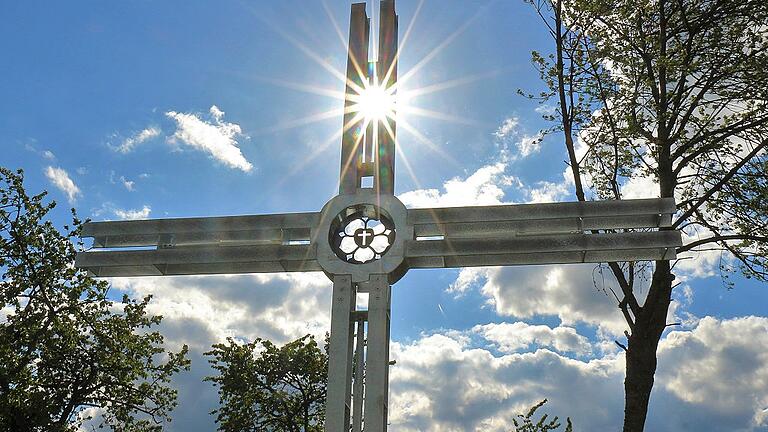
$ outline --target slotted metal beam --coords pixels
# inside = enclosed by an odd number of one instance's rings
[[[378,60],[376,64],[378,84],[385,89],[391,89],[397,81],[398,43],[398,17],[395,11],[395,2],[391,0],[382,0],[380,4],[379,25],[379,41]],[[394,172],[396,136],[396,123],[394,117],[384,117],[378,127],[378,131],[376,155],[376,172],[374,189],[383,194],[394,194]]]
[[[497,220],[517,219],[558,218],[595,216],[616,215],[653,214],[671,214],[676,211],[674,198],[651,198],[645,199],[591,201],[581,202],[577,201],[569,202],[521,204],[457,207],[414,209],[409,210],[409,216],[414,223],[434,222],[434,217],[443,222],[453,222],[465,220],[467,212],[471,211],[477,214],[483,214],[486,219]]]
[[[675,248],[682,245],[680,233],[676,231],[659,231],[654,232],[603,233],[599,234],[569,234],[530,236],[511,238],[500,238],[411,241],[406,242],[406,258],[409,268],[436,268],[541,264],[592,263],[615,261],[627,261],[675,259]]]
[[[343,275],[335,275],[333,283],[330,341],[328,351],[329,355],[327,389],[325,431],[331,431],[348,432],[350,427],[350,412],[352,373],[353,345],[353,331],[354,323],[351,319],[351,315],[355,308],[355,288],[349,276]]]
[[[358,163],[363,146],[362,142],[364,119],[360,118],[353,108],[358,102],[353,98],[360,94],[368,79],[368,52],[370,32],[370,19],[366,16],[366,3],[354,3],[351,7],[346,75],[345,108],[342,142],[340,170],[340,194],[353,194],[360,188],[360,179]]]
[[[96,276],[138,276],[204,274],[256,273],[292,272],[301,271],[317,271],[322,269],[315,259],[316,253],[313,245],[248,245],[246,246],[194,246],[176,247],[147,250],[138,250],[82,252],[77,254],[75,266],[86,269]]]
[[[387,275],[373,275],[365,290],[369,292],[368,329],[367,335],[368,339],[366,362],[364,415],[364,431],[369,432],[383,432],[387,431],[388,397],[389,355],[391,297],[391,287],[388,282]]]
[[[108,248],[165,245],[185,245],[238,242],[251,243],[281,243],[293,241],[309,240],[311,227],[319,220],[319,212],[293,213],[262,215],[159,219],[125,221],[89,222],[84,225],[82,237],[94,237],[94,247]]]
[[[505,237],[539,234],[573,233],[586,231],[667,227],[671,225],[672,215],[675,211],[674,199],[642,199],[638,200],[579,202],[462,207],[407,210],[409,221],[414,225],[414,233],[416,237],[427,237],[442,236],[453,239],[464,238]]]

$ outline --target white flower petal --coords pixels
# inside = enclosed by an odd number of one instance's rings
[[[360,219],[354,219],[348,223],[344,229],[345,233],[349,236],[353,236],[356,230],[360,229],[365,227],[365,223]]]
[[[389,245],[389,240],[387,236],[383,235],[378,235],[374,237],[374,238],[370,245],[370,246],[375,252],[380,254],[384,252]]]
[[[354,254],[354,259],[362,263],[367,262],[373,259],[375,255],[373,250],[370,248],[359,248]]]
[[[344,237],[341,242],[339,247],[343,252],[348,254],[353,252],[357,247],[353,237]]]
[[[384,224],[378,221],[377,221],[373,223],[369,222],[368,227],[372,229],[375,235],[376,234],[382,234],[385,230],[386,228]]]

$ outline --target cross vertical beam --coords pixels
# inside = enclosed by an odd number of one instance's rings
[[[333,279],[333,288],[330,341],[329,348],[329,364],[327,390],[326,421],[325,430],[337,432],[348,431],[350,422],[350,396],[352,376],[353,324],[351,316],[355,306],[356,293],[350,275],[336,275]]]
[[[365,417],[365,432],[383,432],[387,430],[389,360],[390,315],[391,303],[391,288],[386,274],[372,275],[370,281],[360,285],[367,285],[365,290],[369,292],[368,321],[368,340],[366,362]]]
[[[397,81],[398,39],[398,18],[395,11],[395,0],[382,0],[380,4],[380,16],[378,60],[376,64],[378,85],[387,90],[391,89]],[[378,127],[378,144],[376,158],[376,172],[374,188],[378,193],[394,195],[394,169],[396,137],[396,123],[394,117],[385,116]]]
[[[356,103],[353,96],[360,94],[368,79],[368,52],[370,28],[370,19],[366,16],[366,3],[355,3],[351,8],[348,54],[346,76],[345,109],[343,119],[343,125],[339,195],[355,194],[361,182],[358,168],[362,147],[361,142],[364,135],[364,119],[358,117],[353,108]]]
[[[354,362],[353,400],[352,428],[352,432],[362,432],[362,422],[364,394],[364,384],[365,340],[365,320],[358,317],[356,329],[356,346]]]

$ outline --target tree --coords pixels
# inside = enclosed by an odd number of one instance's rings
[[[205,378],[219,388],[220,407],[213,411],[220,431],[235,432],[248,431],[289,432],[323,431],[328,361],[327,353],[320,349],[312,336],[308,335],[279,347],[267,340],[257,339],[251,343],[241,344],[230,338],[227,343],[217,344],[206,354],[212,357],[209,361],[219,374]]]
[[[658,186],[658,197],[676,197],[678,210],[670,229],[682,229],[688,238],[677,254],[694,251],[722,251],[724,275],[737,268],[748,278],[767,279],[766,260],[768,256],[768,185],[766,151],[768,138],[768,3],[761,0],[544,0],[532,2],[549,28],[555,43],[553,56],[533,55],[548,90],[534,97],[544,102],[557,97],[556,115],[549,117],[563,133],[578,200],[586,200],[584,184],[591,184],[596,195],[603,199],[622,199],[622,186],[640,178],[649,178]],[[614,295],[627,323],[627,344],[617,342],[626,352],[625,405],[624,431],[643,431],[657,363],[656,350],[664,330],[674,287],[673,263],[657,260],[651,267],[630,263],[608,263],[619,289]],[[645,268],[650,274],[650,283],[644,303],[638,297],[640,276]],[[576,159],[575,136],[587,148],[581,159]]]
[[[82,223],[73,214],[73,228],[65,227],[61,234],[46,217],[56,202],[44,202],[46,192],[28,197],[23,186],[23,171],[14,172],[0,167],[0,297],[3,307],[0,317],[0,431],[75,431],[86,419],[84,409],[91,407],[101,408],[101,422],[116,431],[160,431],[162,423],[176,404],[176,391],[167,386],[171,376],[188,367],[186,346],[178,353],[167,352],[163,347],[163,337],[151,327],[160,323],[162,317],[146,315],[147,298],[137,302],[124,295],[121,304],[108,299],[109,283],[96,280],[74,266],[74,258]]]
[[[519,414],[512,420],[515,428],[513,432],[553,432],[560,428],[561,424],[558,417],[554,417],[553,419],[548,421],[549,417],[547,414],[542,415],[537,422],[534,418],[536,412],[547,403],[547,399],[544,399],[529,409],[527,413],[523,414]],[[564,432],[573,432],[573,427],[570,418],[567,418]]]

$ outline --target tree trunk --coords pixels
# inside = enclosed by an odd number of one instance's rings
[[[661,337],[666,325],[666,318],[671,300],[672,284],[673,277],[670,272],[670,265],[668,261],[657,261],[651,285],[647,299],[636,319],[635,327],[628,340],[626,356],[625,401],[624,432],[643,432],[657,364],[656,351]]]

